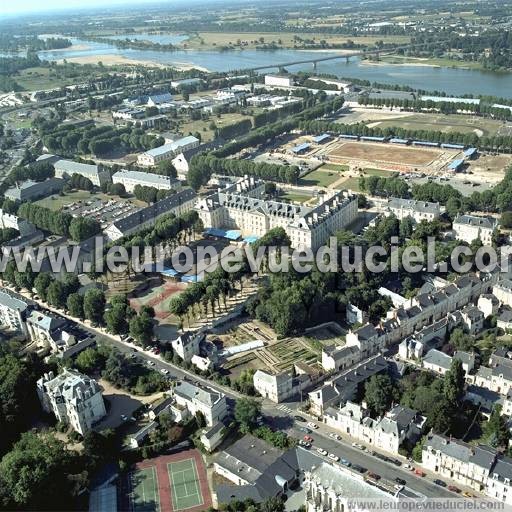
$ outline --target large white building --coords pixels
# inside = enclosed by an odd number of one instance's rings
[[[208,426],[212,426],[216,423],[223,420],[228,414],[228,406],[226,396],[222,393],[211,388],[201,387],[185,381],[179,381],[172,389],[172,393],[177,405],[186,408],[191,415],[195,416],[198,412],[202,413]]]
[[[74,173],[89,179],[93,185],[100,187],[103,183],[107,183],[111,181],[110,173],[107,171],[101,170],[98,165],[86,164],[62,159],[54,162],[55,176],[57,178],[70,178]]]
[[[25,301],[13,296],[6,291],[1,290],[0,293],[0,326],[2,326],[13,332],[24,334],[26,333],[26,326],[25,322],[26,318],[28,305]]]
[[[144,228],[154,225],[157,220],[164,215],[172,213],[177,216],[184,214],[192,209],[196,201],[196,195],[193,190],[188,188],[161,200],[145,208],[141,208],[121,219],[117,220],[106,227],[104,233],[110,241],[114,241],[126,236],[130,235]]]
[[[416,223],[420,223],[423,219],[430,222],[440,217],[440,207],[439,203],[435,203],[423,201],[419,201],[407,199],[395,198],[390,198],[387,203],[387,208],[389,212],[396,216],[399,221],[407,217],[411,217]]]
[[[53,372],[46,374],[37,381],[37,391],[39,399],[44,410],[49,413],[53,413],[60,422],[68,423],[79,434],[83,435],[106,415],[106,411],[101,388],[94,380],[73,370],[65,369],[61,374],[55,377]]]
[[[494,232],[498,227],[499,224],[496,218],[490,217],[484,217],[468,215],[458,215],[453,222],[453,230],[455,238],[469,244],[475,240],[481,240],[484,245],[492,245],[492,236]]]
[[[195,208],[205,227],[232,229],[240,229],[243,236],[250,235],[260,237],[273,228],[281,227],[285,230],[291,241],[292,247],[317,249],[328,241],[329,236],[344,228],[356,218],[358,210],[357,196],[345,192],[331,191],[323,196],[316,207],[301,206],[263,199],[265,183],[249,176],[228,187],[198,201]]]
[[[176,190],[181,188],[180,182],[172,177],[141,171],[122,170],[117,172],[111,177],[114,184],[122,184],[128,193],[132,193],[137,185],[155,188],[159,190]]]
[[[200,142],[196,137],[188,136],[177,140],[171,143],[160,146],[147,151],[139,155],[137,161],[138,165],[146,167],[157,165],[160,162],[174,158],[178,154],[198,146]]]
[[[34,233],[36,230],[35,226],[24,219],[23,219],[13,214],[11,214],[0,209],[0,229],[7,229],[9,228],[17,230],[20,234],[20,236],[26,236]]]
[[[286,372],[282,372],[275,374],[268,373],[258,369],[253,376],[253,384],[255,389],[261,396],[270,400],[276,403],[280,403],[290,397],[294,394],[293,381],[292,375]]]
[[[286,87],[290,87],[294,85],[294,82],[292,77],[288,75],[265,75],[265,85],[269,86]]]

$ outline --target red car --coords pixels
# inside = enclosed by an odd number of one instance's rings
[[[313,438],[310,436],[309,435],[305,435],[303,438],[303,439],[305,442],[309,442],[309,443],[313,442]]]
[[[417,468],[415,471],[415,474],[422,477],[425,477],[426,475],[422,470]]]
[[[449,485],[448,487],[448,491],[449,490],[456,493],[460,493],[461,491],[460,489],[453,485]]]

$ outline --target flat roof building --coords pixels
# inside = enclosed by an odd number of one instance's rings
[[[160,175],[153,173],[140,171],[122,170],[115,173],[112,177],[112,182],[115,184],[122,184],[127,192],[132,193],[137,185],[151,187],[161,190],[176,190],[182,187],[179,181],[169,176]]]

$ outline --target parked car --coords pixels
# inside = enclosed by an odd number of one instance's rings
[[[445,487],[448,485],[445,482],[439,479],[435,479],[434,482],[437,485],[441,487]]]
[[[301,416],[297,415],[295,415],[294,418],[295,421],[302,422],[306,422],[306,419]]]
[[[169,370],[168,370],[164,368],[163,367],[160,371],[163,375],[167,375],[169,374]]]
[[[312,422],[308,422],[307,425],[309,428],[314,429],[318,429],[318,425]]]
[[[402,486],[406,485],[406,481],[403,479],[399,477],[396,477],[395,480],[396,483]]]
[[[415,472],[415,474],[421,477],[425,477],[426,475],[421,469],[417,468],[416,468],[414,472]]]
[[[155,363],[152,361],[147,361],[147,365],[151,367],[155,366]]]
[[[334,461],[338,462],[340,460],[339,456],[336,455],[332,453],[329,453],[328,456],[328,458]]]
[[[461,494],[465,497],[470,498],[475,498],[476,496],[471,493],[467,491],[465,491]]]
[[[460,489],[453,485],[449,485],[448,488],[451,492],[460,493],[461,491]]]
[[[381,476],[371,471],[367,473],[367,476],[372,479],[376,480],[380,480],[381,478]]]
[[[404,467],[404,469],[408,470],[412,470],[410,471],[414,470],[413,466],[410,465],[410,464],[406,464],[402,467]]]
[[[327,457],[328,453],[325,449],[319,448],[318,447],[316,451],[322,455]]]
[[[311,443],[303,440],[299,440],[299,445],[305,448],[309,448],[311,447]]]
[[[341,440],[342,439],[341,436],[335,433],[330,433],[329,436],[330,437],[337,440]]]
[[[353,441],[352,446],[361,450],[365,450],[366,448],[362,445],[360,443],[354,442]]]
[[[309,435],[305,435],[303,438],[304,441],[309,443],[313,442],[313,437],[312,439]]]
[[[351,466],[351,462],[346,459],[342,458],[340,462],[345,466],[349,467]]]
[[[353,470],[358,472],[360,473],[364,473],[368,470],[367,469],[359,465],[355,464],[353,464],[352,467]]]

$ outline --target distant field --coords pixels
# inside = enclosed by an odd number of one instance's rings
[[[201,134],[203,141],[211,141],[214,137],[214,132],[210,129],[210,125],[213,121],[217,126],[219,128],[231,125],[243,119],[251,119],[251,117],[236,113],[225,113],[227,114],[222,114],[220,118],[214,115],[208,120],[197,120],[184,122],[180,125],[181,131],[185,134],[197,132]]]
[[[32,67],[20,71],[13,77],[20,86],[27,91],[31,91],[54,88],[75,83],[82,80],[76,77],[64,77],[59,74],[52,68],[40,67]]]
[[[419,130],[449,132],[476,133],[480,136],[488,136],[497,134],[504,126],[503,122],[491,119],[477,118],[471,116],[467,116],[452,114],[447,115],[439,114],[425,114],[419,113],[407,117],[378,121],[369,124],[369,126],[383,128],[398,127],[411,130]]]
[[[391,177],[396,176],[398,172],[389,171],[380,169],[370,168],[365,168],[364,171],[364,176],[368,176]]]
[[[346,142],[332,147],[328,154],[331,158],[352,159],[366,161],[371,161],[387,163],[411,165],[426,165],[433,161],[439,154],[434,151],[426,149],[408,148],[394,146],[387,144],[371,144],[363,142]]]

